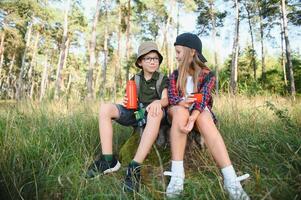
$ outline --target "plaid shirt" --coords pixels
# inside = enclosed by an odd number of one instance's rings
[[[196,109],[200,111],[201,113],[207,106],[210,111],[212,115],[213,119],[216,124],[217,120],[214,114],[211,110],[213,105],[213,99],[211,93],[214,88],[216,80],[216,78],[209,68],[205,68],[207,69],[203,69],[199,75],[199,80],[197,84],[197,92],[202,93],[203,95],[201,103],[195,102],[192,110]],[[172,105],[176,105],[181,101],[182,101],[184,96],[185,96],[182,91],[178,89],[176,85],[178,76],[178,70],[176,70],[169,76],[168,89],[168,96],[169,104]]]

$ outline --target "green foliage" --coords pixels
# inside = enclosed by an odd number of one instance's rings
[[[164,164],[159,166],[152,163],[143,164],[142,190],[132,195],[122,192],[122,183],[127,165],[127,161],[122,162],[122,168],[116,173],[91,180],[84,179],[84,175],[89,165],[96,156],[100,154],[100,149],[98,129],[98,102],[87,103],[61,102],[44,102],[40,104],[25,102],[17,104],[13,102],[0,102],[0,165],[0,199],[33,199],[109,199],[164,199],[165,186],[168,181],[162,176],[163,170],[168,170],[170,166],[169,157],[162,159]],[[276,97],[253,97],[229,99],[222,97],[216,100],[215,112],[219,117],[219,128],[229,151],[230,156],[239,175],[246,172],[251,173],[251,178],[244,182],[244,187],[253,199],[261,199],[268,196],[272,199],[299,199],[301,158],[300,154],[301,122],[299,118],[301,111],[300,98],[293,105],[287,100]],[[207,149],[191,149],[195,156],[193,160],[187,153],[185,163],[186,170],[185,189],[180,199],[228,199],[222,187],[221,175]],[[130,135],[132,129],[123,127],[114,122],[114,147],[113,151],[117,154]],[[153,158],[157,159],[156,152]]]

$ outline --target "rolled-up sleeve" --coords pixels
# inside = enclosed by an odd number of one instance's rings
[[[203,95],[202,100],[200,103],[195,103],[195,109],[199,110],[201,113],[207,106],[210,110],[211,108],[213,103],[212,96],[212,90],[213,90],[215,86],[216,78],[212,72],[209,72],[204,78],[203,82],[200,87],[200,91]]]
[[[179,92],[176,86],[177,80],[177,76],[178,72],[176,71],[175,71],[169,76],[168,83],[168,96],[169,104],[171,105],[175,105],[179,103],[182,99],[182,98],[179,94]]]

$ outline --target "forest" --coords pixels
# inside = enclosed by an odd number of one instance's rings
[[[301,189],[301,46],[300,40],[301,30],[301,2],[297,0],[85,0],[0,0],[0,199],[165,199],[164,193],[166,180],[159,175],[159,169],[168,167],[168,159],[160,166],[155,166],[142,191],[132,196],[121,191],[121,182],[125,168],[115,175],[88,181],[82,176],[89,164],[100,151],[98,128],[98,114],[99,102],[121,102],[124,95],[126,82],[140,70],[135,65],[139,43],[146,41],[155,41],[164,58],[159,70],[169,76],[177,67],[174,46],[176,36],[185,32],[194,32],[203,41],[203,52],[208,61],[206,65],[214,72],[217,78],[213,96],[215,100],[214,107],[220,123],[218,127],[225,140],[230,156],[240,173],[247,171],[252,177],[243,185],[252,199],[300,199]],[[188,171],[184,199],[227,199],[220,178],[220,173],[212,158],[206,150],[193,149],[196,156]],[[114,124],[114,152],[118,154],[119,150],[131,135],[132,129]],[[169,148],[160,150],[165,155]],[[152,161],[147,160],[145,165],[149,166]]]

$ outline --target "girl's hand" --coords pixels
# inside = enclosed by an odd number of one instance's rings
[[[191,96],[187,96],[185,99],[179,102],[179,105],[186,107],[184,108],[189,108],[195,101],[196,99]]]
[[[149,114],[153,117],[159,116],[158,115],[161,110],[162,110],[162,106],[160,100],[156,100],[154,101],[146,107],[146,110],[148,113]]]
[[[194,115],[190,115],[192,116],[189,116],[187,123],[184,127],[181,128],[181,131],[187,134],[193,129],[195,121],[196,121],[196,117]]]

